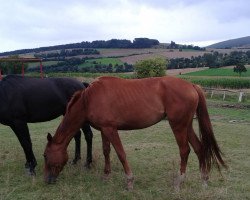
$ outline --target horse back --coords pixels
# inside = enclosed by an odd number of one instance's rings
[[[122,129],[131,129],[148,127],[158,122],[167,115],[169,107],[168,103],[175,105],[182,98],[183,94],[180,94],[181,88],[191,90],[193,90],[192,84],[180,81],[175,78],[170,77],[139,79],[129,80],[111,77],[102,77],[92,84],[90,86],[86,91],[87,107],[88,111],[89,121],[98,121],[99,124],[112,124]],[[183,84],[183,86],[172,86],[176,84]],[[185,93],[189,94],[186,90]]]
[[[28,122],[36,122],[47,121],[55,118],[65,113],[67,103],[70,99],[74,92],[84,87],[82,83],[72,79],[62,78],[47,78],[43,79],[37,78],[14,76],[7,76],[7,77],[1,81],[0,89],[6,96],[5,101],[1,102],[7,107],[6,117],[13,118],[17,118],[22,119]]]

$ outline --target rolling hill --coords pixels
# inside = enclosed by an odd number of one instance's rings
[[[243,37],[235,39],[228,40],[213,44],[206,47],[207,48],[226,49],[224,48],[250,48],[250,36],[245,36],[247,37]]]

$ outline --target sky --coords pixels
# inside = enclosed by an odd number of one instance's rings
[[[133,41],[134,38],[143,37],[160,40],[158,41],[162,43],[169,43],[172,41],[179,44],[191,44],[203,47],[218,42],[241,37],[250,36],[250,11],[249,0],[152,0],[47,0],[0,0],[0,52],[10,51],[20,49],[33,48],[86,41],[118,39],[127,39]]]

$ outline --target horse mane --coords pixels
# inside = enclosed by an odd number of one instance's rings
[[[76,91],[69,102],[66,109],[66,113],[68,113],[75,102],[80,98],[81,98],[81,96],[82,90],[78,90],[80,91]]]

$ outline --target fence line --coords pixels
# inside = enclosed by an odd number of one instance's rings
[[[224,92],[222,93],[223,95],[222,97],[223,101],[224,101],[226,97],[226,92],[231,93],[238,94],[238,102],[242,102],[243,98],[247,96],[248,93],[246,92],[244,92],[240,90],[237,91],[235,90],[224,89],[212,88],[203,87],[203,88],[205,92],[207,91],[211,91],[210,99],[211,98],[213,98],[214,93],[217,92]]]

